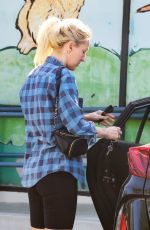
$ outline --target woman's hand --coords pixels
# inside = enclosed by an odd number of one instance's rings
[[[102,125],[109,126],[113,124],[115,120],[115,117],[110,113],[106,113],[106,115],[101,115],[105,112],[101,110],[97,110],[99,111],[91,112],[93,113],[84,114],[84,118],[89,121],[98,122],[100,122]]]
[[[97,137],[102,138],[110,139],[112,140],[116,140],[120,139],[122,132],[120,128],[121,127],[112,126],[111,127],[103,128],[96,128],[97,132]]]

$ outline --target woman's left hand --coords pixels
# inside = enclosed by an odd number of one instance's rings
[[[105,115],[101,114],[105,111],[100,110],[90,113],[84,115],[84,118],[89,121],[98,122],[99,122],[103,125],[107,126],[111,126],[114,122],[115,120],[115,116],[110,113],[106,113]]]

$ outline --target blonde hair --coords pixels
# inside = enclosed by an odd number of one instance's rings
[[[34,60],[35,66],[42,64],[43,64],[48,56],[51,55],[53,49],[55,49],[62,48],[64,44],[70,41],[73,41],[78,45],[85,41],[86,39],[90,39],[91,37],[91,32],[90,28],[78,19],[74,18],[64,19],[60,19],[56,17],[51,17],[46,20],[43,23],[40,27],[39,30],[37,38],[37,47],[35,56]]]

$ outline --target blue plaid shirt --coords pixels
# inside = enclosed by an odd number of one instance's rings
[[[59,67],[64,65],[54,57],[48,57],[44,64],[32,70],[20,91],[20,99],[22,111],[25,119],[26,143],[26,152],[24,160],[22,183],[23,187],[31,187],[37,183],[42,178],[48,174],[59,171],[63,171],[71,173],[80,183],[83,189],[85,185],[85,179],[83,161],[81,156],[71,159],[67,159],[65,156],[56,145],[53,133],[54,129],[53,123],[54,117],[54,109],[56,94],[56,74]],[[59,94],[58,114],[57,121],[57,128],[60,128],[64,126],[71,132],[78,135],[84,136],[89,140],[90,144],[96,140],[96,131],[94,123],[84,120],[82,109],[78,106],[78,92],[74,77],[70,71],[66,68],[63,68],[61,75],[61,82]]]

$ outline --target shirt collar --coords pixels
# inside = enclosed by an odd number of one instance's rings
[[[48,56],[46,60],[46,63],[50,63],[58,66],[64,66],[64,64],[56,58],[52,56]]]

